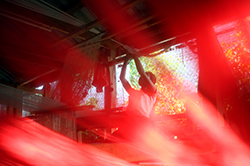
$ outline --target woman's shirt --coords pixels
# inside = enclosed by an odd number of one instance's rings
[[[127,113],[128,113],[135,116],[143,116],[149,118],[152,111],[154,111],[154,106],[156,101],[157,91],[151,95],[149,95],[141,90],[137,90],[131,89],[129,92],[129,103],[127,107]]]

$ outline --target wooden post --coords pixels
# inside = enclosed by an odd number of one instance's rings
[[[44,84],[43,91],[43,96],[46,97],[50,97],[51,89],[51,87],[49,83],[45,83],[47,84]]]
[[[105,110],[109,110],[116,107],[116,78],[117,80],[116,75],[116,70],[115,65],[111,65],[113,66],[109,66],[109,70],[110,82],[109,86],[106,86],[105,89]],[[115,49],[111,49],[110,52],[110,56],[108,58],[109,61],[113,61],[115,59],[116,51]]]
[[[110,84],[112,89],[110,90],[112,90],[111,93],[111,108],[115,108],[116,106],[116,98],[117,94],[116,89],[116,68],[115,66],[111,66],[110,69]],[[113,61],[115,59],[116,51],[115,49],[111,49],[110,56]]]

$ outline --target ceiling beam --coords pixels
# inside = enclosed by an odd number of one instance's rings
[[[56,30],[63,33],[67,35],[71,33],[77,29],[77,27],[75,26],[56,19],[52,18],[36,12],[16,5],[5,1],[1,1],[0,10],[0,15],[14,20],[17,21],[34,26],[44,28],[46,28],[46,30]],[[74,37],[77,37],[84,40],[85,40],[85,37],[79,36],[78,35]]]
[[[74,5],[70,8],[65,11],[67,13],[71,15],[72,15],[77,11],[81,9],[85,6],[80,0],[78,3]]]
[[[17,86],[23,86],[29,83],[34,81],[35,80],[36,80],[41,77],[45,75],[49,74],[56,71],[57,70],[59,69],[54,69],[50,70],[33,78],[24,82]]]
[[[141,30],[149,27],[153,25],[146,25],[144,23],[146,23],[146,22],[151,20],[157,17],[156,15],[152,15],[150,16],[145,18],[139,21],[134,24],[133,24],[130,26],[123,29],[121,29],[121,31],[114,33],[111,34],[104,37],[102,40],[106,40],[119,35],[119,37],[124,36],[124,33],[122,32],[131,31],[137,32]],[[154,23],[154,25],[159,23],[161,21]],[[142,23],[143,24],[144,24],[143,26]],[[141,24],[142,26],[140,26]]]
[[[79,35],[86,32],[95,27],[102,24],[107,21],[110,20],[110,17],[105,17],[107,18],[104,18],[100,20],[96,20],[90,23],[83,27],[79,28],[75,31],[74,32],[69,34],[70,35],[66,37],[57,42],[50,47],[54,47],[63,42],[67,41],[69,39]],[[117,14],[120,13],[124,12],[133,7],[143,2],[145,0],[137,0],[133,2],[128,4],[123,5],[121,8],[116,11]]]
[[[87,42],[91,41],[91,40],[100,35],[103,35],[107,32],[103,32],[101,33],[100,33],[90,38],[85,41],[75,45],[69,48],[70,49],[75,49],[79,47],[83,47],[88,46],[99,43],[104,40],[101,40],[96,42],[88,43],[87,45]]]

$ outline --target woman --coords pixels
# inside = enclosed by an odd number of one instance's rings
[[[149,121],[150,116],[154,111],[154,107],[156,100],[157,93],[157,89],[155,85],[156,81],[156,78],[153,73],[149,72],[145,72],[141,63],[138,57],[137,56],[133,56],[129,55],[127,55],[123,65],[120,77],[121,83],[122,81],[123,86],[128,93],[129,95],[129,100],[128,105],[125,111],[126,115],[126,117],[123,123],[124,124],[120,126],[118,130],[121,135],[125,138],[130,140],[133,138],[143,130],[146,126],[150,125],[150,119]],[[126,81],[125,75],[128,63],[132,56],[134,60],[136,65],[137,70],[140,75],[139,81],[139,85],[142,86],[140,90],[133,89],[127,80]]]

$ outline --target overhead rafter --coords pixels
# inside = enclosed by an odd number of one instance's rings
[[[56,30],[61,32],[67,35],[71,33],[77,29],[77,27],[75,26],[56,19],[52,18],[36,12],[30,10],[16,5],[5,1],[1,1],[0,10],[0,15],[11,19],[17,21],[36,27],[43,29],[41,28],[43,28],[47,30],[48,31]],[[85,37],[76,35],[75,37],[85,40]]]
[[[104,18],[100,20],[96,20],[90,23],[83,27],[79,28],[75,31],[74,32],[69,34],[70,35],[66,37],[57,42],[50,47],[54,47],[63,42],[69,39],[79,35],[86,32],[91,29],[97,26],[102,24],[110,19],[111,18],[107,17],[105,18]],[[123,5],[120,9],[118,9],[116,13],[118,14],[119,13],[125,12],[127,10],[139,4],[140,3],[141,3],[145,0],[137,0],[133,2],[128,4]]]
[[[85,6],[80,0],[77,4],[75,4],[70,8],[65,11],[67,13],[71,15],[72,15],[77,11],[81,9]]]
[[[19,85],[19,86],[23,86],[39,78],[43,76],[51,73],[56,71],[57,70],[59,69],[53,69],[51,70],[50,70],[33,78],[24,82]]]
[[[130,26],[123,29],[121,29],[121,31],[115,33],[109,34],[110,35],[104,37],[102,40],[106,40],[119,35],[120,37],[124,35],[122,33],[126,31],[139,31],[143,29],[147,28],[152,25],[150,25],[146,26],[141,24],[143,24],[146,23],[146,22],[155,18],[156,16],[157,15],[153,15],[148,17],[147,17],[139,21],[134,24],[133,24]],[[158,24],[160,21],[156,23],[153,24]],[[143,25],[141,26],[139,25]]]

